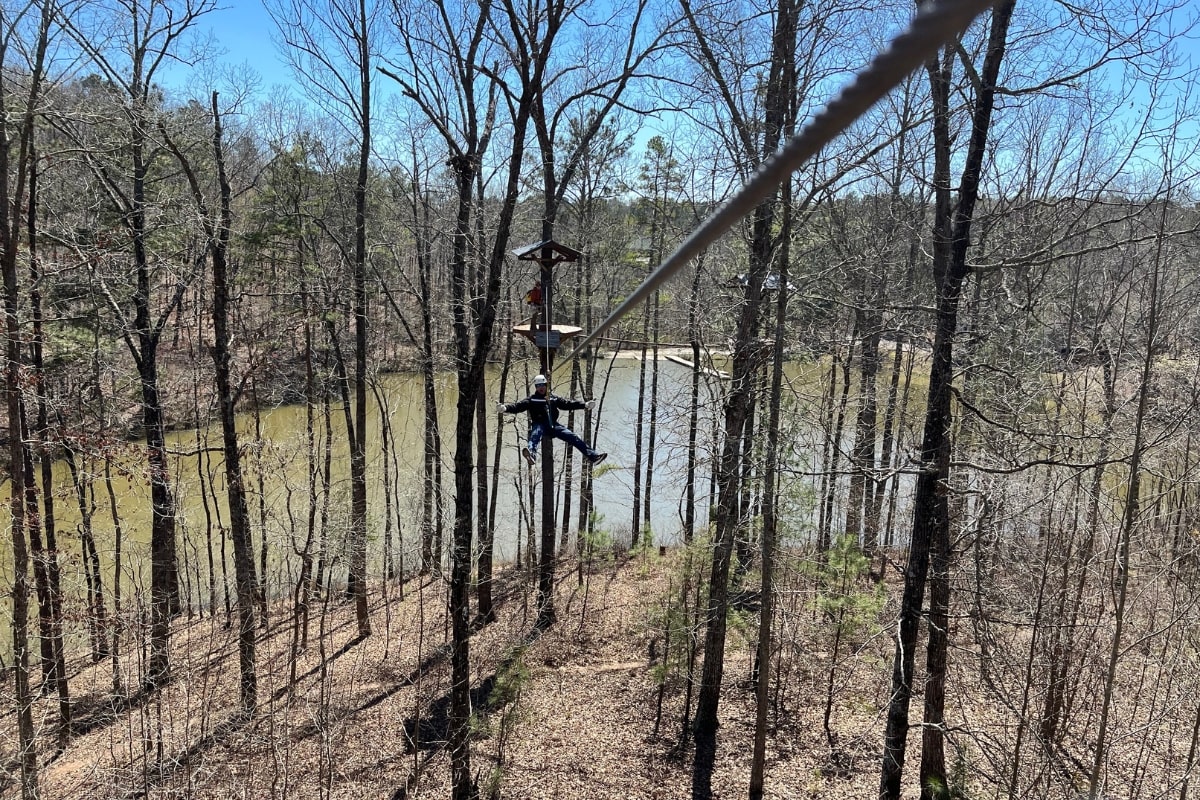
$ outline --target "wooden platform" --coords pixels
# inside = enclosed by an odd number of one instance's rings
[[[539,326],[534,326],[529,323],[514,325],[511,332],[525,337],[539,347],[548,346],[554,348],[559,347],[562,342],[579,335],[582,331],[581,327],[574,326],[552,325],[550,332]]]

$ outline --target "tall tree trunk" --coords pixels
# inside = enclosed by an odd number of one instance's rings
[[[377,381],[372,383],[372,391],[380,421],[380,449],[384,498],[382,586],[383,598],[386,605],[389,598],[388,585],[397,579],[393,557],[397,515],[393,513],[396,505],[397,485],[396,478],[398,473],[393,471],[395,440],[387,394]]]
[[[758,340],[763,285],[773,260],[777,196],[769,198],[754,209],[750,222],[749,267],[744,297],[741,302],[733,342],[731,383],[724,405],[724,433],[719,462],[716,468],[717,500],[713,553],[706,613],[705,650],[694,725],[695,741],[692,787],[693,800],[707,800],[712,797],[712,775],[716,758],[719,697],[723,678],[724,651],[729,608],[728,585],[731,555],[741,521],[738,513],[742,495],[741,474],[746,425],[751,413],[750,400],[757,380],[762,352]],[[783,136],[794,108],[796,29],[799,6],[788,0],[780,1],[772,41],[769,76],[763,100],[764,117],[761,142],[756,153],[744,153],[756,163],[775,150]],[[702,31],[686,0],[683,8],[693,32],[702,37]]]
[[[872,308],[855,310],[861,321],[857,324],[861,349],[859,372],[857,410],[851,456],[851,468],[846,513],[845,533],[856,538],[867,554],[874,553],[877,533],[868,526],[876,484],[875,448],[877,439],[877,379],[879,364],[879,329],[882,323],[879,311]]]
[[[695,535],[695,507],[696,503],[695,482],[698,463],[697,452],[699,433],[700,388],[701,369],[701,346],[699,324],[700,289],[704,259],[699,257],[694,271],[688,308],[688,322],[689,342],[692,354],[691,382],[688,412],[688,437],[687,460],[685,483],[685,500],[683,534],[685,543],[690,543]]]
[[[437,356],[435,350],[435,313],[437,309],[433,285],[432,233],[427,222],[430,214],[429,201],[420,184],[414,181],[411,195],[418,281],[419,310],[421,325],[419,346],[423,395],[423,424],[420,574],[425,575],[441,567],[443,534],[441,441],[437,395]]]
[[[643,314],[639,361],[637,397],[634,431],[634,464],[631,533],[631,547],[636,549],[639,543],[643,525],[642,517],[643,505],[642,493],[644,464],[644,449],[645,407],[647,398],[646,385],[647,355],[650,324],[650,313],[651,303],[648,297],[643,306]]]
[[[39,496],[30,444],[31,438],[25,419],[26,409],[22,406],[22,433],[23,457],[18,468],[24,472],[25,527],[28,532],[32,561],[37,609],[40,664],[42,675],[42,694],[49,694],[57,684],[58,676],[53,633],[53,611],[48,564],[50,559],[42,535],[42,524],[38,500]]]
[[[171,618],[180,610],[180,601],[175,529],[175,501],[165,444],[165,430],[159,392],[156,344],[152,342],[153,336],[142,336],[140,373],[147,458],[150,466],[152,513],[151,536],[151,650],[146,685],[152,690],[163,686],[170,676],[169,638]]]
[[[743,588],[742,581],[754,558],[753,546],[756,535],[754,524],[759,517],[753,510],[756,500],[754,490],[759,467],[757,447],[758,443],[757,436],[758,408],[762,395],[766,350],[755,355],[757,366],[751,378],[751,386],[747,399],[747,409],[742,432],[743,442],[741,452],[741,476],[739,480],[739,494],[736,512],[737,518],[742,521],[737,527],[734,538],[736,565],[733,576],[733,588],[739,594]]]
[[[29,155],[29,184],[27,220],[27,243],[30,268],[30,309],[33,338],[31,343],[32,369],[37,391],[35,434],[41,446],[37,461],[40,467],[42,514],[45,537],[45,566],[49,605],[48,611],[50,652],[53,666],[53,686],[58,696],[58,720],[57,734],[59,750],[65,748],[70,738],[71,722],[71,706],[66,667],[63,628],[63,595],[57,537],[52,456],[54,449],[50,434],[48,403],[48,385],[43,356],[45,337],[43,321],[40,256],[38,246],[37,216],[39,204],[37,153],[31,144]]]
[[[236,421],[237,395],[232,382],[232,358],[229,327],[230,301],[230,277],[227,262],[231,217],[231,189],[226,175],[221,120],[215,91],[211,103],[214,123],[213,146],[220,187],[219,224],[211,232],[211,253],[213,277],[213,311],[214,342],[212,351],[221,424],[228,508],[230,517],[230,533],[233,546],[238,615],[238,640],[240,679],[240,698],[243,711],[248,715],[254,712],[257,700],[256,631],[255,617],[257,590],[251,529]]]
[[[840,354],[835,344],[832,348],[830,365],[828,371],[828,390],[822,393],[820,412],[820,429],[822,433],[821,466],[815,488],[819,506],[818,512],[816,545],[818,553],[824,553],[829,549],[831,520],[829,519],[828,500],[835,478],[831,468],[834,448],[833,424],[837,378],[837,366],[840,359]]]
[[[197,460],[198,494],[201,500],[204,515],[203,526],[207,565],[208,611],[214,615],[218,613],[217,586],[218,569],[214,552],[213,531],[217,530],[220,537],[220,571],[227,623],[232,613],[229,603],[225,551],[225,529],[222,522],[213,520],[212,504],[209,499],[211,486],[215,497],[215,484],[211,461],[211,455],[208,450],[204,430],[198,427],[194,431]],[[200,419],[200,380],[194,375],[192,387],[193,414]],[[203,616],[205,603],[201,602],[201,616]]]
[[[827,458],[822,471],[822,484],[820,524],[818,535],[818,551],[824,553],[837,538],[833,532],[837,498],[842,487],[840,476],[846,418],[850,395],[853,358],[853,346],[847,346],[845,359],[841,359],[841,342],[835,342],[830,371],[830,389],[827,399],[829,404],[828,423],[823,451]],[[857,337],[857,319],[849,338],[852,343]],[[839,366],[841,375],[840,392],[835,403],[835,390],[838,385]]]
[[[333,457],[334,442],[332,389],[322,388],[321,394],[323,433],[323,458],[321,472],[321,487],[320,533],[318,565],[313,579],[316,592],[327,593],[332,583],[333,564],[336,559],[330,557],[331,507],[333,496]],[[332,376],[334,386],[343,398],[342,408],[343,419],[352,422],[345,396],[346,390],[344,368],[337,342],[336,332],[331,330],[332,325],[328,315],[324,315],[322,320],[326,336],[330,343],[328,358],[333,359]],[[331,305],[326,294],[326,306]],[[331,368],[327,362],[326,369]]]
[[[301,306],[304,322],[305,404],[306,488],[307,505],[305,538],[303,546],[296,552],[301,560],[301,567],[294,592],[293,604],[294,610],[293,644],[291,663],[292,677],[288,686],[294,685],[296,664],[299,650],[306,648],[308,643],[311,600],[314,588],[314,558],[313,549],[320,517],[319,467],[318,462],[315,410],[317,401],[313,360],[313,332],[309,309],[309,293],[306,285],[301,288]]]
[[[651,311],[650,346],[651,374],[649,419],[645,457],[645,473],[643,523],[647,533],[646,547],[653,543],[652,537],[654,533],[651,520],[655,460],[656,456],[658,417],[658,402],[660,370],[658,341],[660,334],[659,314],[660,310],[660,291],[654,291]]]
[[[968,275],[967,254],[971,242],[970,233],[986,149],[997,79],[1004,53],[1013,0],[993,10],[987,47],[971,114],[971,134],[965,154],[957,203],[951,201],[951,73],[957,54],[951,46],[927,64],[933,106],[934,172],[933,275],[936,294],[936,318],[920,469],[915,491],[913,524],[894,660],[891,697],[888,709],[879,793],[881,800],[899,800],[907,734],[916,643],[927,576],[933,570],[930,604],[930,624],[920,778],[923,798],[941,797],[947,790],[943,732],[949,596],[950,527],[948,498],[951,456],[953,349],[962,285]]]
[[[29,557],[25,535],[25,482],[23,436],[22,425],[20,332],[15,243],[10,242],[11,228],[6,224],[0,227],[5,238],[2,250],[4,261],[6,335],[6,383],[11,491],[11,550],[13,558],[13,620],[12,624],[14,696],[17,719],[21,791],[23,799],[30,800],[38,796],[38,765],[32,709],[33,697],[31,689],[28,633]],[[10,206],[5,177],[0,204],[6,213]],[[7,139],[0,141],[0,157],[7,162],[9,143]]]
[[[368,267],[367,244],[367,195],[370,172],[372,124],[371,98],[373,74],[369,18],[365,0],[358,0],[354,22],[354,44],[357,48],[359,133],[358,171],[354,191],[355,214],[354,239],[353,313],[355,334],[354,411],[354,425],[350,441],[351,455],[352,524],[350,562],[350,589],[354,598],[358,633],[361,638],[371,634],[366,580],[368,520],[366,451],[368,395],[368,314],[366,284]]]
[[[94,502],[89,501],[89,493],[93,490],[92,478],[81,469],[72,446],[64,443],[64,459],[71,476],[76,505],[80,520],[79,528],[81,552],[86,578],[89,643],[93,662],[99,662],[110,653],[107,638],[108,624],[99,556],[93,530]]]
[[[594,276],[594,264],[589,247],[585,247],[582,259],[582,270],[580,299],[576,308],[575,322],[585,330],[592,331],[594,324],[593,296]],[[583,469],[581,473],[577,536],[592,535],[594,525],[593,508],[593,470]],[[590,344],[582,355],[583,364],[582,389],[583,396],[595,399],[596,368],[600,352]],[[593,412],[585,412],[583,437],[585,441],[594,442],[595,432],[599,423],[599,411]],[[590,198],[587,204],[587,218],[591,220],[593,213]],[[581,554],[583,549],[581,540],[577,537],[577,549]]]
[[[14,700],[18,732],[18,753],[22,798],[29,800],[38,797],[38,765],[32,709],[33,695],[31,691],[28,624],[29,602],[29,553],[26,540],[26,474],[23,467],[25,455],[23,424],[21,336],[19,289],[17,271],[17,221],[11,218],[14,199],[20,202],[22,180],[18,177],[15,198],[9,194],[12,142],[6,130],[0,130],[0,164],[4,169],[0,187],[0,238],[0,256],[3,260],[3,276],[5,288],[6,389],[9,453],[11,528],[11,551],[13,559],[12,610]]]
[[[9,121],[16,116],[9,108],[8,70],[12,67],[4,59],[7,49],[0,50],[0,152],[0,270],[4,282],[5,382],[10,487],[12,578],[12,646],[14,693],[20,788],[22,800],[34,800],[38,795],[38,766],[30,680],[28,619],[29,607],[29,553],[26,540],[25,491],[22,382],[22,326],[19,315],[21,305],[18,270],[20,211],[25,202],[25,180],[33,146],[34,110],[38,107],[52,11],[49,4],[44,4],[31,64],[29,89],[15,143]],[[14,31],[5,29],[2,38],[7,41]],[[7,27],[11,22],[6,18],[2,23]]]
[[[888,475],[892,467],[892,458],[895,442],[894,430],[897,418],[897,405],[899,390],[899,383],[904,353],[903,339],[897,332],[882,426],[882,440],[879,464],[882,475],[877,474],[871,502],[865,522],[867,542],[878,547],[884,499],[886,495],[889,481]],[[874,553],[864,547],[869,557]],[[891,537],[885,536],[885,542]]]
[[[112,672],[112,682],[111,686],[114,696],[121,696],[125,690],[120,669],[121,639],[124,629],[122,614],[122,580],[124,531],[118,508],[118,504],[112,478],[112,453],[106,449],[104,455],[104,481],[110,514],[114,529],[113,570],[113,619],[111,644]]]
[[[761,603],[754,672],[756,716],[749,791],[749,800],[760,800],[764,797],[767,724],[769,706],[770,668],[772,645],[772,622],[774,610],[774,564],[777,535],[777,480],[780,445],[780,427],[787,316],[791,225],[791,181],[784,184],[781,200],[782,209],[781,242],[778,273],[779,278],[771,368],[767,434],[763,479],[763,511],[761,539],[760,589]]]
[[[540,630],[545,630],[554,624],[557,618],[554,593],[557,558],[554,523],[555,513],[554,438],[547,436],[541,451],[541,468],[540,547],[538,558],[538,588],[537,603],[538,613],[535,625]],[[553,330],[553,251],[548,246],[543,252],[543,259],[540,272],[543,298],[541,317],[546,332]],[[555,350],[549,347],[540,348],[541,372],[548,378],[552,378]],[[548,216],[543,222],[543,241],[550,241],[554,220]]]
[[[491,528],[491,518],[489,514],[489,491],[487,422],[489,415],[487,404],[481,401],[477,405],[476,413],[475,454],[476,476],[475,480],[477,540],[479,552],[477,558],[482,558],[483,543],[494,544],[494,532]]]
[[[459,394],[456,409],[454,468],[454,520],[452,528],[449,603],[448,613],[451,619],[451,673],[449,735],[452,800],[470,800],[474,794],[470,763],[469,719],[471,714],[469,641],[470,631],[470,580],[471,574],[474,494],[472,490],[475,416],[483,374],[483,361],[490,342],[491,329],[482,330],[483,352],[472,349],[468,272],[469,246],[475,175],[479,165],[477,153],[472,151],[458,155],[452,162],[457,188],[457,216],[454,234],[451,279],[452,313]]]
[[[265,631],[269,625],[268,555],[269,551],[268,522],[266,479],[266,469],[263,458],[265,450],[263,446],[265,441],[262,429],[262,409],[259,403],[255,402],[253,408],[254,430],[254,440],[253,459],[257,482],[258,524],[260,532],[259,557],[255,592],[258,605],[258,624]],[[252,397],[258,398],[259,394],[255,379],[251,377],[250,384]],[[251,540],[251,553],[254,545]]]
[[[931,374],[929,403],[943,428],[934,448],[923,449],[923,465],[937,469],[935,477],[924,469],[918,484],[914,529],[929,524],[931,572],[929,632],[926,663],[927,670],[920,775],[923,800],[930,800],[949,794],[944,749],[944,714],[949,635],[951,541],[949,495],[952,416],[949,391],[953,380],[953,337],[957,323],[957,307],[963,280],[968,276],[967,255],[971,242],[971,230],[987,149],[995,94],[1015,0],[1009,0],[993,10],[983,65],[979,72],[980,82],[971,115],[972,129],[959,186],[959,195],[952,217],[947,213],[945,231],[952,233],[941,249],[935,221],[934,258],[946,257],[944,272],[935,262],[934,275],[944,292],[939,299],[939,333],[945,325],[945,361],[936,383]],[[949,175],[951,140],[949,133],[949,63],[956,56],[946,52],[943,70],[930,63],[931,84],[942,83],[931,91],[937,105],[934,112],[935,150],[941,150],[946,162],[944,170],[934,169]],[[921,489],[937,493],[936,516],[919,519]],[[949,208],[950,183],[934,179],[934,191],[943,193],[947,202],[935,201],[935,213]],[[945,121],[938,108],[945,109]],[[935,351],[935,370],[939,358]]]
[[[493,480],[496,490],[492,492],[486,531],[487,538],[479,543],[480,552],[477,570],[477,618],[484,623],[492,623],[495,619],[495,612],[493,596],[494,536],[499,487],[498,479],[500,460],[503,447],[504,425],[497,425],[494,447],[492,468]],[[511,333],[505,337],[505,349],[499,379],[498,396],[505,397],[511,363],[513,337]],[[511,297],[508,297],[504,308],[509,308],[511,304]],[[520,542],[520,534],[518,525],[517,535],[518,551]]]

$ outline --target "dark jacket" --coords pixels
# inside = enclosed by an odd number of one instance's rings
[[[514,403],[505,403],[505,409],[507,413],[516,413],[527,412],[531,425],[556,425],[558,416],[560,410],[571,411],[584,410],[587,404],[578,400],[562,398],[548,391],[545,398],[537,396],[536,392],[524,400]]]

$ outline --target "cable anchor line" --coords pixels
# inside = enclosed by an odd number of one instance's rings
[[[946,42],[961,35],[977,17],[1000,0],[939,0],[922,6],[905,31],[894,37],[888,47],[855,76],[854,80],[810,120],[808,124],[767,159],[737,193],[705,219],[609,316],[583,338],[559,364],[572,360],[588,345],[658,289],[687,263],[715,242],[775,191],[793,173],[893,89],[909,74],[924,63]]]

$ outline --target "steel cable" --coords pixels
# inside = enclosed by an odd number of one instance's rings
[[[922,6],[905,31],[896,36],[887,48],[856,76],[854,80],[798,133],[767,159],[737,193],[709,216],[602,322],[584,338],[560,364],[566,363],[651,294],[690,261],[717,240],[762,202],[785,180],[929,58],[939,46],[962,33],[976,17],[999,0],[942,0]]]

